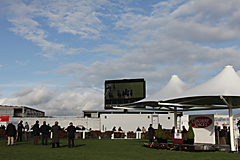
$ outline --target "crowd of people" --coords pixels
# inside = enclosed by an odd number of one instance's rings
[[[216,144],[230,144],[230,127],[227,128],[226,126],[223,126],[223,129],[220,128],[220,126],[215,126],[215,138]]]
[[[106,94],[105,92],[106,99],[112,99],[117,98],[121,99],[128,98],[132,98],[133,94],[133,90],[131,89],[126,88],[121,90],[122,89],[118,89],[117,92],[117,97],[113,94],[117,91],[115,91],[116,87],[115,84],[108,84],[106,87]]]
[[[116,131],[120,132],[124,131],[123,130],[120,125],[117,131],[116,127],[115,125],[112,129],[113,132],[118,132]],[[138,126],[136,130],[137,131],[147,132],[146,131],[146,130],[143,126],[141,130],[139,126]]]
[[[62,128],[59,126],[57,120],[53,126],[47,125],[46,121],[43,121],[43,124],[40,126],[38,121],[30,128],[28,122],[25,122],[25,125],[23,125],[23,121],[20,121],[17,126],[17,127],[11,122],[10,121],[6,128],[4,125],[1,125],[1,129],[6,129],[7,142],[7,146],[14,145],[14,141],[16,137],[17,142],[22,142],[23,136],[26,142],[27,140],[28,142],[30,131],[31,129],[31,131],[33,138],[33,144],[36,145],[38,144],[38,140],[41,135],[42,145],[48,145],[48,138],[50,138],[50,134],[52,133],[52,148],[59,147],[60,147],[59,143],[60,131]],[[225,126],[221,130],[220,127],[215,126],[215,130],[216,144],[230,144],[230,134],[229,130],[230,129]],[[68,146],[69,148],[74,147],[74,142],[75,134],[76,130],[85,130],[84,126],[81,127],[83,128],[75,127],[72,122],[70,122],[68,127],[63,129],[66,130],[68,139]],[[154,140],[154,133],[155,131],[151,123],[148,129],[149,139],[149,143],[152,143]],[[120,125],[118,129],[114,126],[112,130],[112,131],[117,132],[122,132],[123,130]],[[146,130],[143,126],[142,129],[138,126],[136,130],[137,131],[147,132],[146,131]],[[182,131],[178,131],[176,132],[183,133],[187,133],[187,129],[183,126]],[[171,134],[175,133],[175,127],[173,127],[171,133]]]
[[[42,141],[42,145],[48,145],[48,138],[50,138],[51,131],[52,133],[52,148],[59,147],[61,146],[59,144],[60,130],[62,130],[63,129],[59,126],[57,120],[55,123],[51,128],[49,124],[47,125],[46,121],[43,121],[43,124],[40,126],[38,121],[30,128],[27,122],[26,121],[24,126],[23,123],[23,121],[20,121],[17,126],[17,129],[16,126],[11,122],[10,121],[6,128],[6,132],[7,140],[8,140],[7,145],[10,146],[14,145],[14,140],[17,134],[17,142],[22,142],[23,134],[26,142],[28,140],[30,132],[29,132],[31,129],[32,133],[31,131],[33,138],[33,144],[36,145],[38,144],[38,139],[41,135]],[[67,131],[68,142],[68,146],[69,148],[74,147],[74,143],[75,133],[77,129],[73,124],[71,121],[69,125],[65,130]],[[1,129],[3,129],[2,126]],[[81,128],[84,129],[86,128]]]

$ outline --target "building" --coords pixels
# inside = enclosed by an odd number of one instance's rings
[[[19,117],[43,117],[45,116],[45,112],[38,110],[28,107],[24,106],[14,106],[0,105],[0,115],[9,115],[10,118]]]
[[[156,111],[148,110],[137,111],[139,110],[105,110],[101,111],[83,111],[83,113],[84,117],[99,118],[100,120],[100,126],[99,130],[103,131],[107,131],[111,130],[115,126],[116,128],[120,127],[125,131],[135,131],[139,125],[140,129],[141,128],[143,127],[147,129],[149,126],[149,124],[153,124],[153,128],[157,129],[159,123],[161,124],[163,129],[167,129],[170,130],[174,125],[174,113],[172,112]],[[178,112],[178,117],[182,116],[183,112]]]
[[[157,129],[159,123],[161,124],[163,129],[168,129],[168,130],[172,128],[174,124],[174,112],[154,111],[150,111],[142,110],[144,111],[130,110],[103,110],[99,111],[95,110],[85,110],[82,115],[71,117],[63,116],[65,117],[46,117],[44,112],[29,107],[21,106],[0,106],[0,115],[9,115],[10,120],[16,124],[20,121],[27,122],[31,126],[35,124],[36,120],[38,120],[40,125],[45,121],[50,125],[54,125],[55,121],[58,121],[60,126],[66,128],[71,121],[76,126],[83,126],[88,129],[105,131],[110,131],[114,127],[121,127],[125,131],[135,131],[138,126],[141,128],[143,127],[147,129],[149,126],[149,124],[153,124],[153,128]],[[183,112],[178,112],[178,117],[182,116]]]

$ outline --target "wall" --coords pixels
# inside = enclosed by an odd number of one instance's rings
[[[117,129],[120,125],[124,131],[135,131],[139,125],[140,129],[144,126],[147,130],[149,126],[149,124],[154,124],[153,128],[157,129],[157,126],[159,122],[161,124],[163,129],[170,129],[173,127],[174,123],[174,115],[173,113],[165,114],[132,114],[128,113],[130,114],[102,114],[101,113],[100,118],[91,118],[85,117],[87,118],[73,117],[16,117],[12,118],[12,121],[18,122],[22,120],[24,124],[27,121],[30,126],[34,125],[36,121],[37,120],[38,120],[40,125],[42,125],[44,120],[45,122],[51,126],[54,125],[55,121],[58,121],[60,126],[66,128],[69,124],[72,121],[74,126],[78,126],[83,125],[87,129],[91,128],[93,130],[102,130],[100,131],[112,130],[113,126],[115,125]]]
[[[55,121],[58,121],[60,126],[66,128],[69,124],[72,121],[74,126],[78,126],[82,125],[86,127],[85,128],[89,129],[90,128],[93,130],[99,130],[100,125],[100,121],[99,118],[87,118],[69,117],[46,117],[48,118],[42,117],[44,118],[38,117],[21,117],[19,118],[11,118],[14,120],[18,122],[21,120],[24,122],[22,123],[28,122],[29,126],[31,126],[35,124],[36,120],[38,120],[40,125],[42,125],[44,120],[45,122],[51,126],[55,124]]]
[[[111,129],[115,126],[117,130],[120,126],[123,130],[124,131],[136,131],[136,130],[138,126],[142,129],[143,126],[147,131],[149,124],[156,124],[152,126],[154,127],[153,128],[157,129],[157,124],[160,123],[164,129],[171,129],[174,123],[174,115],[172,114],[102,114],[100,115],[101,131],[106,131],[113,130]]]

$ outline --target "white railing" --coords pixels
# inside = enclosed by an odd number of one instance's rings
[[[133,132],[135,135],[136,136],[132,138],[128,138],[128,132],[121,131],[119,132],[113,132],[110,137],[110,139],[142,139],[142,133],[146,133],[141,131],[132,132],[131,134],[131,136]],[[79,134],[78,136],[79,132],[81,135],[81,139],[86,139],[86,134],[90,132],[91,131],[78,130],[77,133],[78,133],[75,138],[79,138]],[[121,134],[121,135],[120,137],[116,137],[116,134]],[[100,137],[99,135],[99,139],[102,139],[101,135]],[[105,132],[100,132],[103,133]]]

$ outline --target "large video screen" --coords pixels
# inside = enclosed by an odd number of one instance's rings
[[[123,104],[135,102],[145,98],[145,80],[143,79],[125,79],[121,80],[106,80],[105,83],[105,91],[104,95],[105,99],[105,109],[112,109],[113,106],[117,106],[121,104]]]

